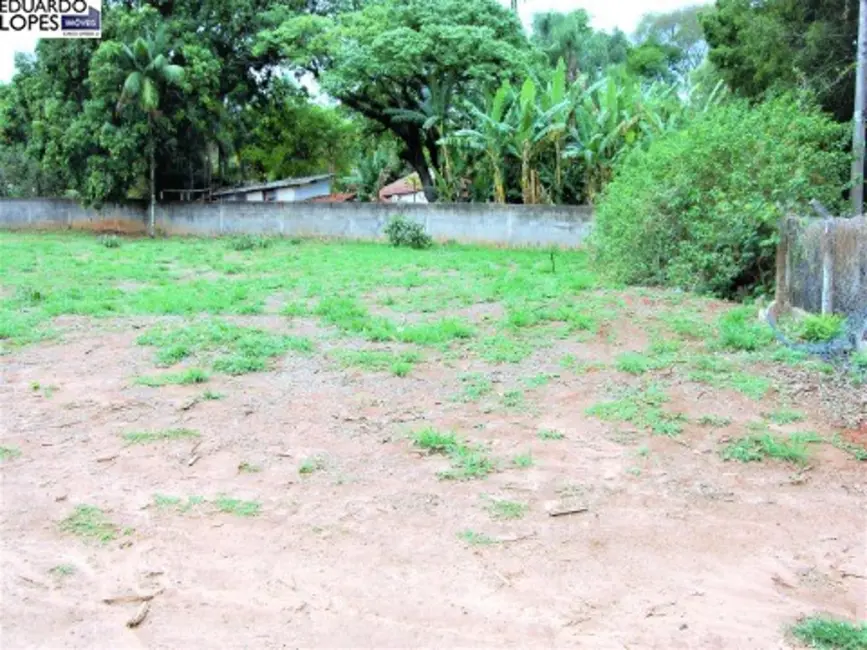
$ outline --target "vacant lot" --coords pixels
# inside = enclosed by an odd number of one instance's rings
[[[0,452],[3,616],[3,647],[406,647],[767,648],[798,647],[785,630],[804,614],[863,620],[867,601],[865,526],[867,404],[860,369],[842,372],[777,346],[753,311],[685,294],[604,287],[590,271],[584,254],[493,250],[448,246],[417,252],[376,245],[255,240],[118,241],[69,236],[0,235],[0,340],[4,347]],[[134,629],[125,625],[144,606],[147,617]],[[148,606],[126,596],[152,597]]]

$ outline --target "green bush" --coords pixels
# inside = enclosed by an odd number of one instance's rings
[[[844,330],[845,320],[842,316],[829,314],[825,315],[810,314],[803,318],[801,325],[801,337],[805,340],[811,342],[824,342],[832,340],[842,335]]]
[[[119,248],[121,245],[121,241],[119,237],[115,235],[103,235],[98,238],[98,242],[103,246],[107,248]]]
[[[402,216],[396,216],[391,219],[384,230],[390,242],[394,246],[406,246],[417,249],[422,249],[430,247],[433,243],[431,237],[425,233],[423,226]]]
[[[697,114],[683,129],[662,135],[646,149],[635,149],[621,163],[597,207],[593,238],[595,257],[601,268],[621,282],[672,286],[729,297],[769,286],[773,279],[778,220],[790,211],[809,213],[805,203],[816,198],[832,210],[839,204],[849,158],[843,148],[846,130],[811,105],[784,96],[753,107],[736,100]]]
[[[231,238],[229,241],[229,246],[232,250],[241,251],[245,251],[257,249],[264,249],[270,247],[272,243],[272,238],[259,235],[243,234],[243,235]]]

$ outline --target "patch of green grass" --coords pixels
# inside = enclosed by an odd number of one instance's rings
[[[187,439],[201,436],[198,431],[186,428],[174,428],[170,429],[151,431],[136,431],[124,433],[122,437],[129,444],[146,444],[170,440]]]
[[[21,452],[18,448],[12,447],[0,446],[0,461],[7,461],[12,460],[21,456]]]
[[[281,315],[289,317],[296,317],[309,315],[310,311],[306,304],[301,302],[287,302],[280,310]]]
[[[808,444],[822,442],[822,438],[812,433],[796,433],[789,436],[780,436],[768,432],[748,435],[732,442],[720,451],[724,460],[734,460],[742,462],[758,462],[771,458],[801,464],[807,463],[808,457]]]
[[[606,421],[621,422],[628,422],[640,428],[649,430],[658,435],[674,436],[681,433],[686,419],[684,415],[667,411],[663,408],[663,404],[670,399],[659,389],[653,385],[645,389],[629,390],[624,392],[622,396],[617,399],[596,404],[587,409],[587,414]]]
[[[821,616],[804,618],[790,629],[793,636],[810,647],[825,650],[867,650],[867,623],[855,624],[845,621],[837,620]]]
[[[525,404],[525,400],[523,391],[517,390],[511,390],[504,393],[502,397],[502,405],[507,408],[517,409],[524,408]]]
[[[253,464],[246,461],[242,461],[238,466],[238,471],[241,473],[258,473],[262,471],[262,467],[258,465]]]
[[[809,342],[827,342],[839,337],[843,334],[845,322],[845,318],[841,316],[832,314],[807,314],[801,322],[799,329],[800,337]]]
[[[525,469],[534,466],[534,460],[531,453],[528,450],[528,452],[521,454],[515,456],[512,460],[512,462],[515,467]]]
[[[324,469],[326,465],[325,460],[322,456],[317,455],[304,459],[299,466],[299,474],[304,475],[309,475]]]
[[[713,355],[701,355],[693,359],[691,364],[692,368],[687,375],[690,380],[712,386],[716,388],[729,388],[742,393],[755,400],[759,400],[765,396],[772,385],[768,379],[740,371],[734,363],[728,359]]]
[[[265,370],[269,360],[290,350],[305,354],[313,350],[313,343],[308,338],[269,333],[262,330],[237,326],[218,319],[209,319],[181,327],[157,326],[138,338],[138,344],[157,347],[157,363],[166,366],[172,365],[190,356],[215,357],[212,366],[215,371],[235,375]]]
[[[444,433],[430,427],[426,427],[416,432],[413,436],[413,445],[430,453],[446,454],[459,445],[459,441],[453,432]]]
[[[49,573],[56,576],[61,577],[67,577],[73,575],[76,571],[76,566],[69,564],[61,564],[53,567],[49,569]]]
[[[258,516],[261,512],[261,504],[257,501],[251,501],[243,500],[231,497],[225,495],[221,495],[214,501],[214,505],[219,512],[229,514],[240,517],[251,517]]]
[[[667,367],[670,364],[656,357],[633,352],[620,354],[616,359],[615,366],[618,370],[632,374],[640,375],[650,371]]]
[[[732,423],[732,419],[726,416],[708,415],[702,415],[698,422],[702,426],[718,428],[726,427]]]
[[[513,520],[522,518],[526,513],[528,509],[527,504],[503,499],[488,499],[485,508],[494,520]]]
[[[718,345],[724,349],[753,352],[770,345],[774,340],[773,332],[767,324],[758,319],[756,308],[749,306],[744,306],[733,309],[722,315],[718,322]]]
[[[483,397],[492,392],[492,382],[486,375],[479,373],[471,373],[460,376],[462,390],[457,399],[463,402],[474,402],[479,400]]]
[[[179,497],[160,494],[155,494],[153,498],[155,507],[159,509],[173,509],[181,505],[182,499]]]
[[[492,363],[519,363],[532,354],[533,348],[529,343],[523,340],[503,335],[495,335],[480,340],[475,347],[475,351],[484,359]]]
[[[466,480],[484,477],[496,470],[496,464],[484,453],[484,449],[478,446],[472,446],[459,439],[454,433],[443,433],[428,427],[415,432],[412,436],[414,446],[433,454],[441,454],[447,456],[451,461],[451,467],[447,470],[440,472],[439,477],[446,480]]]
[[[204,370],[197,368],[191,368],[181,372],[175,373],[167,373],[155,376],[144,376],[136,378],[135,383],[141,385],[151,387],[160,387],[168,385],[188,385],[208,382],[209,374]]]
[[[547,441],[563,440],[566,436],[561,432],[554,430],[548,429],[544,429],[537,432],[537,436],[540,440]]]
[[[60,522],[60,529],[64,532],[68,532],[85,540],[106,543],[116,538],[118,531],[117,526],[111,522],[101,509],[88,505],[78,505],[70,516]]]
[[[492,545],[497,543],[497,540],[487,535],[473,531],[468,529],[469,530],[460,531],[457,535],[458,539],[472,546],[477,546]]]
[[[270,248],[273,243],[273,238],[261,235],[243,234],[241,235],[229,238],[228,242],[228,246],[231,250],[238,251],[248,251],[258,249],[265,249]]]
[[[430,323],[425,323],[404,327],[397,332],[396,339],[402,342],[423,345],[431,345],[443,343],[457,339],[469,339],[475,335],[474,329],[466,322],[451,317]]]
[[[772,422],[778,425],[785,425],[803,421],[806,417],[800,412],[795,410],[783,408],[770,413],[764,414],[764,416]]]
[[[209,389],[202,392],[202,399],[208,401],[214,401],[222,399],[224,395],[220,393],[212,391]]]
[[[546,385],[554,379],[559,378],[558,374],[540,373],[524,379],[524,384],[530,388],[538,388]]]
[[[402,377],[407,375],[417,363],[422,360],[421,354],[415,351],[404,351],[397,353],[387,350],[338,350],[332,354],[343,367],[357,367],[371,371],[388,371],[397,376]]]

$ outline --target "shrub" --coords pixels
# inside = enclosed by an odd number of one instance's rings
[[[814,342],[825,342],[835,339],[843,334],[844,329],[845,319],[841,316],[828,314],[824,315],[814,314],[809,314],[803,318],[801,325],[801,337],[807,341]]]
[[[396,216],[390,220],[384,230],[390,242],[394,246],[407,246],[416,249],[422,249],[430,247],[433,243],[431,237],[425,233],[423,226],[402,216]]]
[[[121,241],[119,237],[115,235],[103,235],[98,238],[98,243],[107,248],[119,248],[121,245]]]
[[[646,149],[636,149],[623,160],[597,207],[593,240],[596,262],[613,277],[622,282],[667,285],[730,297],[756,288],[767,287],[773,279],[778,220],[788,211],[803,210],[807,200],[818,199],[832,209],[839,203],[846,172],[847,156],[842,147],[846,131],[811,105],[786,96],[752,107],[741,100],[719,105],[695,116],[683,129],[663,134]]]
[[[271,238],[257,235],[244,234],[240,236],[229,239],[229,247],[236,251],[246,251],[256,249],[264,249],[270,247],[272,243]]]

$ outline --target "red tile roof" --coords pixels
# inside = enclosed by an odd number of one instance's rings
[[[334,193],[329,195],[316,197],[310,199],[306,202],[315,203],[339,203],[350,202],[356,199],[357,194],[353,192],[348,192],[344,193]]]

